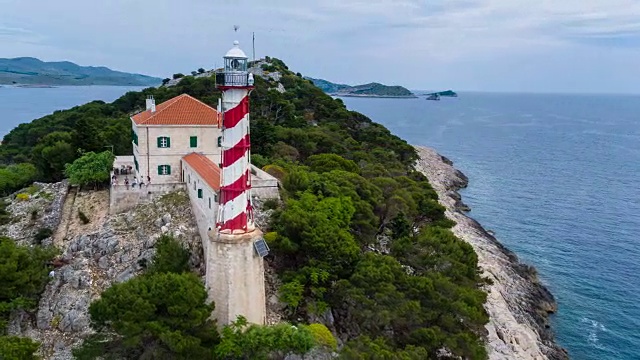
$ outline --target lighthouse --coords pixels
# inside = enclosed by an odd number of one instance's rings
[[[208,234],[206,282],[210,300],[215,302],[214,316],[220,325],[229,324],[242,314],[250,323],[264,324],[266,320],[266,307],[263,257],[268,251],[261,232],[254,224],[251,196],[249,96],[254,84],[253,74],[249,73],[247,57],[236,41],[224,57],[224,68],[216,73],[216,87],[223,92],[219,110],[222,114],[222,130],[220,167],[221,171],[220,197],[215,229],[211,229]]]

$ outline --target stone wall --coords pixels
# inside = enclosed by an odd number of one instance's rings
[[[251,184],[252,188],[251,190],[252,196],[256,196],[263,199],[273,198],[280,199],[279,190],[279,183],[277,179],[259,168],[251,164],[251,171],[252,175]]]
[[[266,324],[266,306],[264,261],[256,252],[253,244],[255,240],[262,236],[261,232],[257,229],[250,233],[241,235],[232,235],[220,234],[216,231],[209,232],[208,237],[209,242],[206,246],[206,285],[210,300],[215,301],[215,309],[213,314],[220,326],[224,325],[236,320],[237,315],[243,315],[250,323],[261,324]]]
[[[218,202],[219,196],[218,192],[211,188],[197,172],[192,169],[186,161],[182,161],[185,173],[184,176],[186,183],[186,187],[190,200],[192,211],[195,217],[202,239],[207,239],[207,232],[215,229],[218,209]],[[203,247],[206,255],[208,241],[203,241]],[[202,190],[203,195],[202,198],[198,198],[198,189]]]
[[[159,196],[166,194],[173,191],[182,190],[186,190],[186,185],[183,183],[154,184],[144,185],[142,188],[138,186],[134,187],[130,185],[124,185],[121,181],[118,185],[114,184],[111,185],[110,193],[109,214],[115,214],[127,211],[134,208],[139,204],[143,204],[148,203]]]

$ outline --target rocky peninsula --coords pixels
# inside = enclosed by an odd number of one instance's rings
[[[520,262],[516,255],[501,244],[476,221],[464,214],[469,208],[463,203],[458,190],[468,185],[468,178],[461,172],[453,167],[453,162],[428,147],[415,146],[420,158],[416,164],[416,169],[426,175],[434,189],[438,194],[440,203],[446,208],[446,216],[458,224],[452,229],[456,236],[472,245],[478,257],[478,264],[481,269],[483,277],[489,280],[485,289],[488,295],[485,308],[491,319],[486,326],[487,334],[487,350],[491,360],[511,360],[568,359],[568,353],[556,343],[547,318],[558,309],[553,296],[538,279],[534,268]]]

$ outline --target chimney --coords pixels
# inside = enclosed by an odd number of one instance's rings
[[[146,100],[146,110],[151,110],[152,113],[156,111],[156,108],[155,101],[152,95],[149,95]]]

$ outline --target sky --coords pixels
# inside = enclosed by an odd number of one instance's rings
[[[208,69],[221,65],[223,56],[237,39],[246,53],[252,57],[251,34],[255,33],[256,57],[269,56],[280,58],[294,71],[340,83],[357,84],[374,81],[416,89],[472,91],[613,93],[640,93],[640,0],[225,0],[120,0],[98,1],[76,0],[0,0],[0,57],[32,56],[48,61],[68,60],[83,65],[106,66],[117,70],[147,74],[164,78],[178,72],[186,73],[201,67]],[[241,26],[236,34],[233,25]]]

